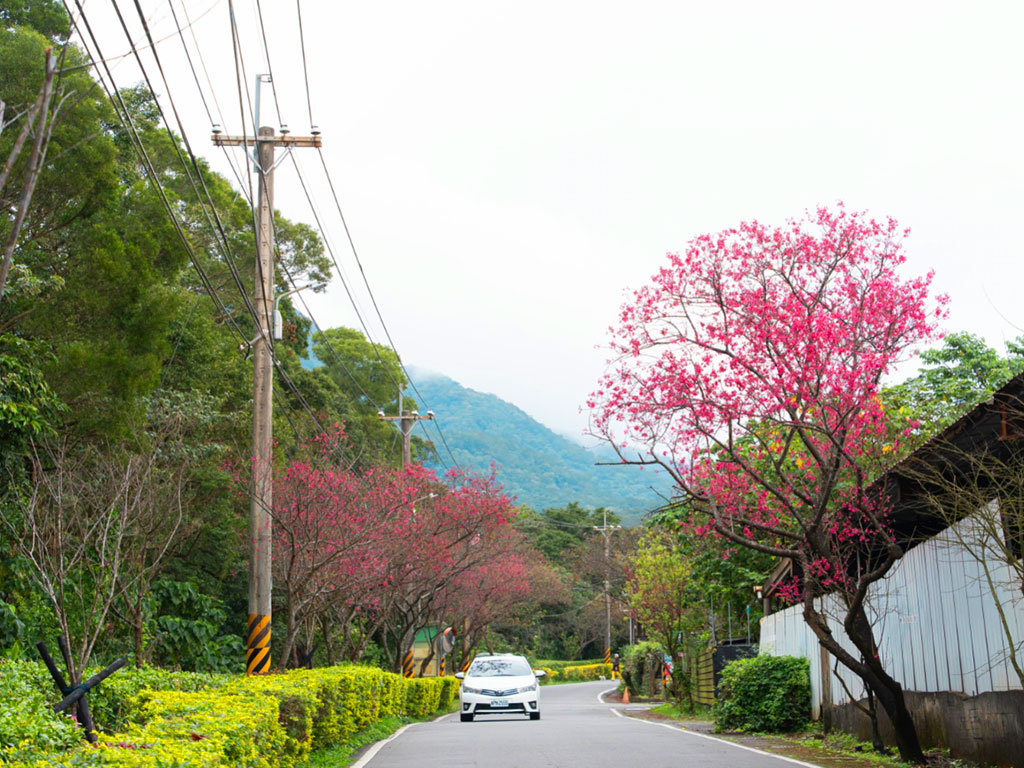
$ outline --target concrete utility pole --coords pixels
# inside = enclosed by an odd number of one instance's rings
[[[317,131],[310,137],[276,136],[273,127],[260,126],[257,137],[212,135],[216,146],[254,146],[256,170],[259,176],[257,223],[257,255],[255,273],[255,312],[259,331],[251,343],[254,363],[253,432],[253,477],[251,498],[249,535],[248,622],[246,661],[247,674],[262,674],[270,671],[271,598],[272,588],[271,564],[272,459],[273,351],[269,343],[272,332],[271,314],[274,307],[274,284],[273,178],[275,147],[321,147],[321,140]],[[257,79],[257,103],[261,78]]]
[[[604,590],[606,614],[606,637],[605,656],[606,662],[610,664],[611,652],[611,611],[610,588],[610,531],[621,528],[619,525],[608,526],[607,510],[603,510],[604,514],[603,526],[596,526],[592,528],[601,532],[604,539],[604,557],[605,561],[604,582]]]
[[[425,416],[415,411],[411,412],[403,409],[402,402],[402,393],[399,392],[399,416],[388,416],[382,411],[378,411],[378,418],[383,421],[400,422],[400,428],[402,433],[403,445],[402,464],[403,468],[411,465],[411,432],[416,421],[434,420],[434,413],[429,410]]]

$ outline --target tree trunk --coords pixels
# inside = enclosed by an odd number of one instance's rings
[[[846,616],[844,623],[848,637],[861,654],[863,661],[853,656],[836,640],[827,624],[827,617],[813,608],[813,598],[807,597],[804,602],[804,619],[824,647],[845,666],[859,676],[873,691],[893,726],[900,755],[904,761],[923,765],[925,759],[913,720],[906,706],[901,685],[886,672],[881,664],[869,620],[862,608]]]

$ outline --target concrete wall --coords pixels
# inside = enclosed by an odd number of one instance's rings
[[[985,693],[971,697],[950,692],[940,693],[905,692],[906,699],[922,742],[927,747],[949,748],[952,754],[986,766],[1024,768],[1024,691],[1006,691]],[[869,718],[850,703],[825,710],[823,719],[830,726],[856,735],[866,741],[872,740]],[[894,743],[893,731],[884,713],[879,709],[880,730],[886,743]]]

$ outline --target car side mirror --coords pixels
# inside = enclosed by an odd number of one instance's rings
[[[458,679],[462,679],[465,677],[465,673],[461,671],[456,673],[455,673],[454,677]]]
[[[546,676],[546,671],[542,669],[535,669],[534,672],[535,676],[539,678],[542,677]]]

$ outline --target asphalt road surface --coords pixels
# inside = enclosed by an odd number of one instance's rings
[[[626,768],[792,768],[805,763],[760,752],[672,726],[622,716],[623,705],[603,703],[598,695],[613,686],[607,681],[544,687],[541,696],[541,720],[532,722],[525,715],[479,716],[471,723],[462,723],[456,713],[431,722],[416,724],[367,752],[352,768],[460,768],[472,766],[482,768]]]

